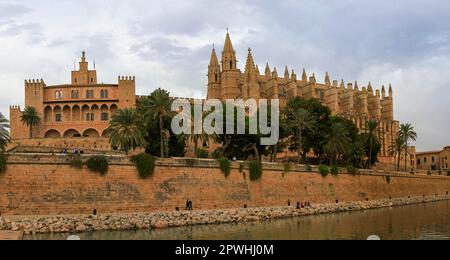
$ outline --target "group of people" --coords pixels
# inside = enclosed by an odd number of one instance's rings
[[[302,202],[297,202],[296,209],[303,209],[311,207],[311,205],[309,201],[308,202],[300,203]],[[288,201],[288,205],[290,208],[291,204],[291,202],[289,199]]]

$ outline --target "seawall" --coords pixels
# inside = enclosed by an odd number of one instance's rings
[[[290,172],[285,175],[283,165],[265,164],[263,176],[259,181],[253,182],[249,179],[248,169],[244,168],[243,172],[239,172],[239,163],[234,163],[230,176],[225,178],[215,161],[211,160],[168,159],[158,161],[153,177],[146,179],[140,179],[134,165],[125,157],[120,156],[110,157],[111,164],[108,174],[104,177],[92,172],[85,167],[81,169],[71,168],[65,156],[18,154],[9,156],[8,170],[0,176],[0,211],[2,215],[54,215],[91,214],[94,208],[100,213],[126,213],[172,211],[177,207],[183,210],[188,199],[193,201],[194,210],[206,210],[251,207],[275,207],[286,206],[289,199],[294,204],[298,201],[308,201],[314,204],[324,203],[349,202],[419,196],[446,195],[450,189],[450,176],[422,176],[381,172],[362,171],[360,175],[354,176],[343,173],[336,177],[330,176],[323,178],[316,172],[307,172],[303,166],[294,166]]]

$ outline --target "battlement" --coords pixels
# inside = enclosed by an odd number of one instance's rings
[[[41,86],[41,87],[45,86],[45,83],[43,79],[28,79],[30,80],[25,80],[25,87],[34,86]]]
[[[10,107],[10,111],[21,111],[21,110],[20,106],[16,105],[11,105]]]
[[[119,83],[121,81],[135,81],[135,76],[119,76],[118,79]]]

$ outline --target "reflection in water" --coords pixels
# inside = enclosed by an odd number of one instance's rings
[[[303,217],[299,218],[264,222],[260,223],[234,224],[229,224],[185,227],[162,230],[120,231],[91,232],[79,235],[84,240],[332,240],[351,239],[364,240],[371,235],[378,235],[384,240],[391,240],[396,239],[407,240],[450,239],[450,201],[401,207],[372,210],[360,212]],[[69,234],[46,234],[42,235],[27,236],[26,239],[65,239]]]

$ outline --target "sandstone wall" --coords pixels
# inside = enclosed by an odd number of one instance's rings
[[[143,212],[173,210],[177,207],[184,208],[187,199],[192,199],[194,209],[209,209],[240,208],[245,204],[249,207],[266,206],[285,206],[289,199],[293,204],[299,201],[310,201],[314,203],[334,202],[338,200],[343,202],[381,199],[440,194],[444,194],[450,190],[450,177],[432,176],[434,177],[377,173],[367,173],[357,176],[342,174],[337,177],[330,176],[324,179],[317,173],[304,172],[303,167],[294,167],[293,171],[283,176],[283,165],[266,164],[262,179],[256,182],[250,182],[247,169],[240,173],[238,163],[233,165],[234,169],[229,177],[225,178],[214,161],[199,161],[196,167],[187,167],[193,163],[188,160],[167,160],[159,161],[154,177],[144,180],[139,178],[135,168],[123,157],[111,157],[112,164],[106,177],[102,177],[84,168],[82,170],[70,168],[65,157],[15,155],[10,157],[7,172],[0,175],[0,212],[5,215],[88,214],[95,208],[102,213]],[[392,175],[389,185],[386,177]]]

